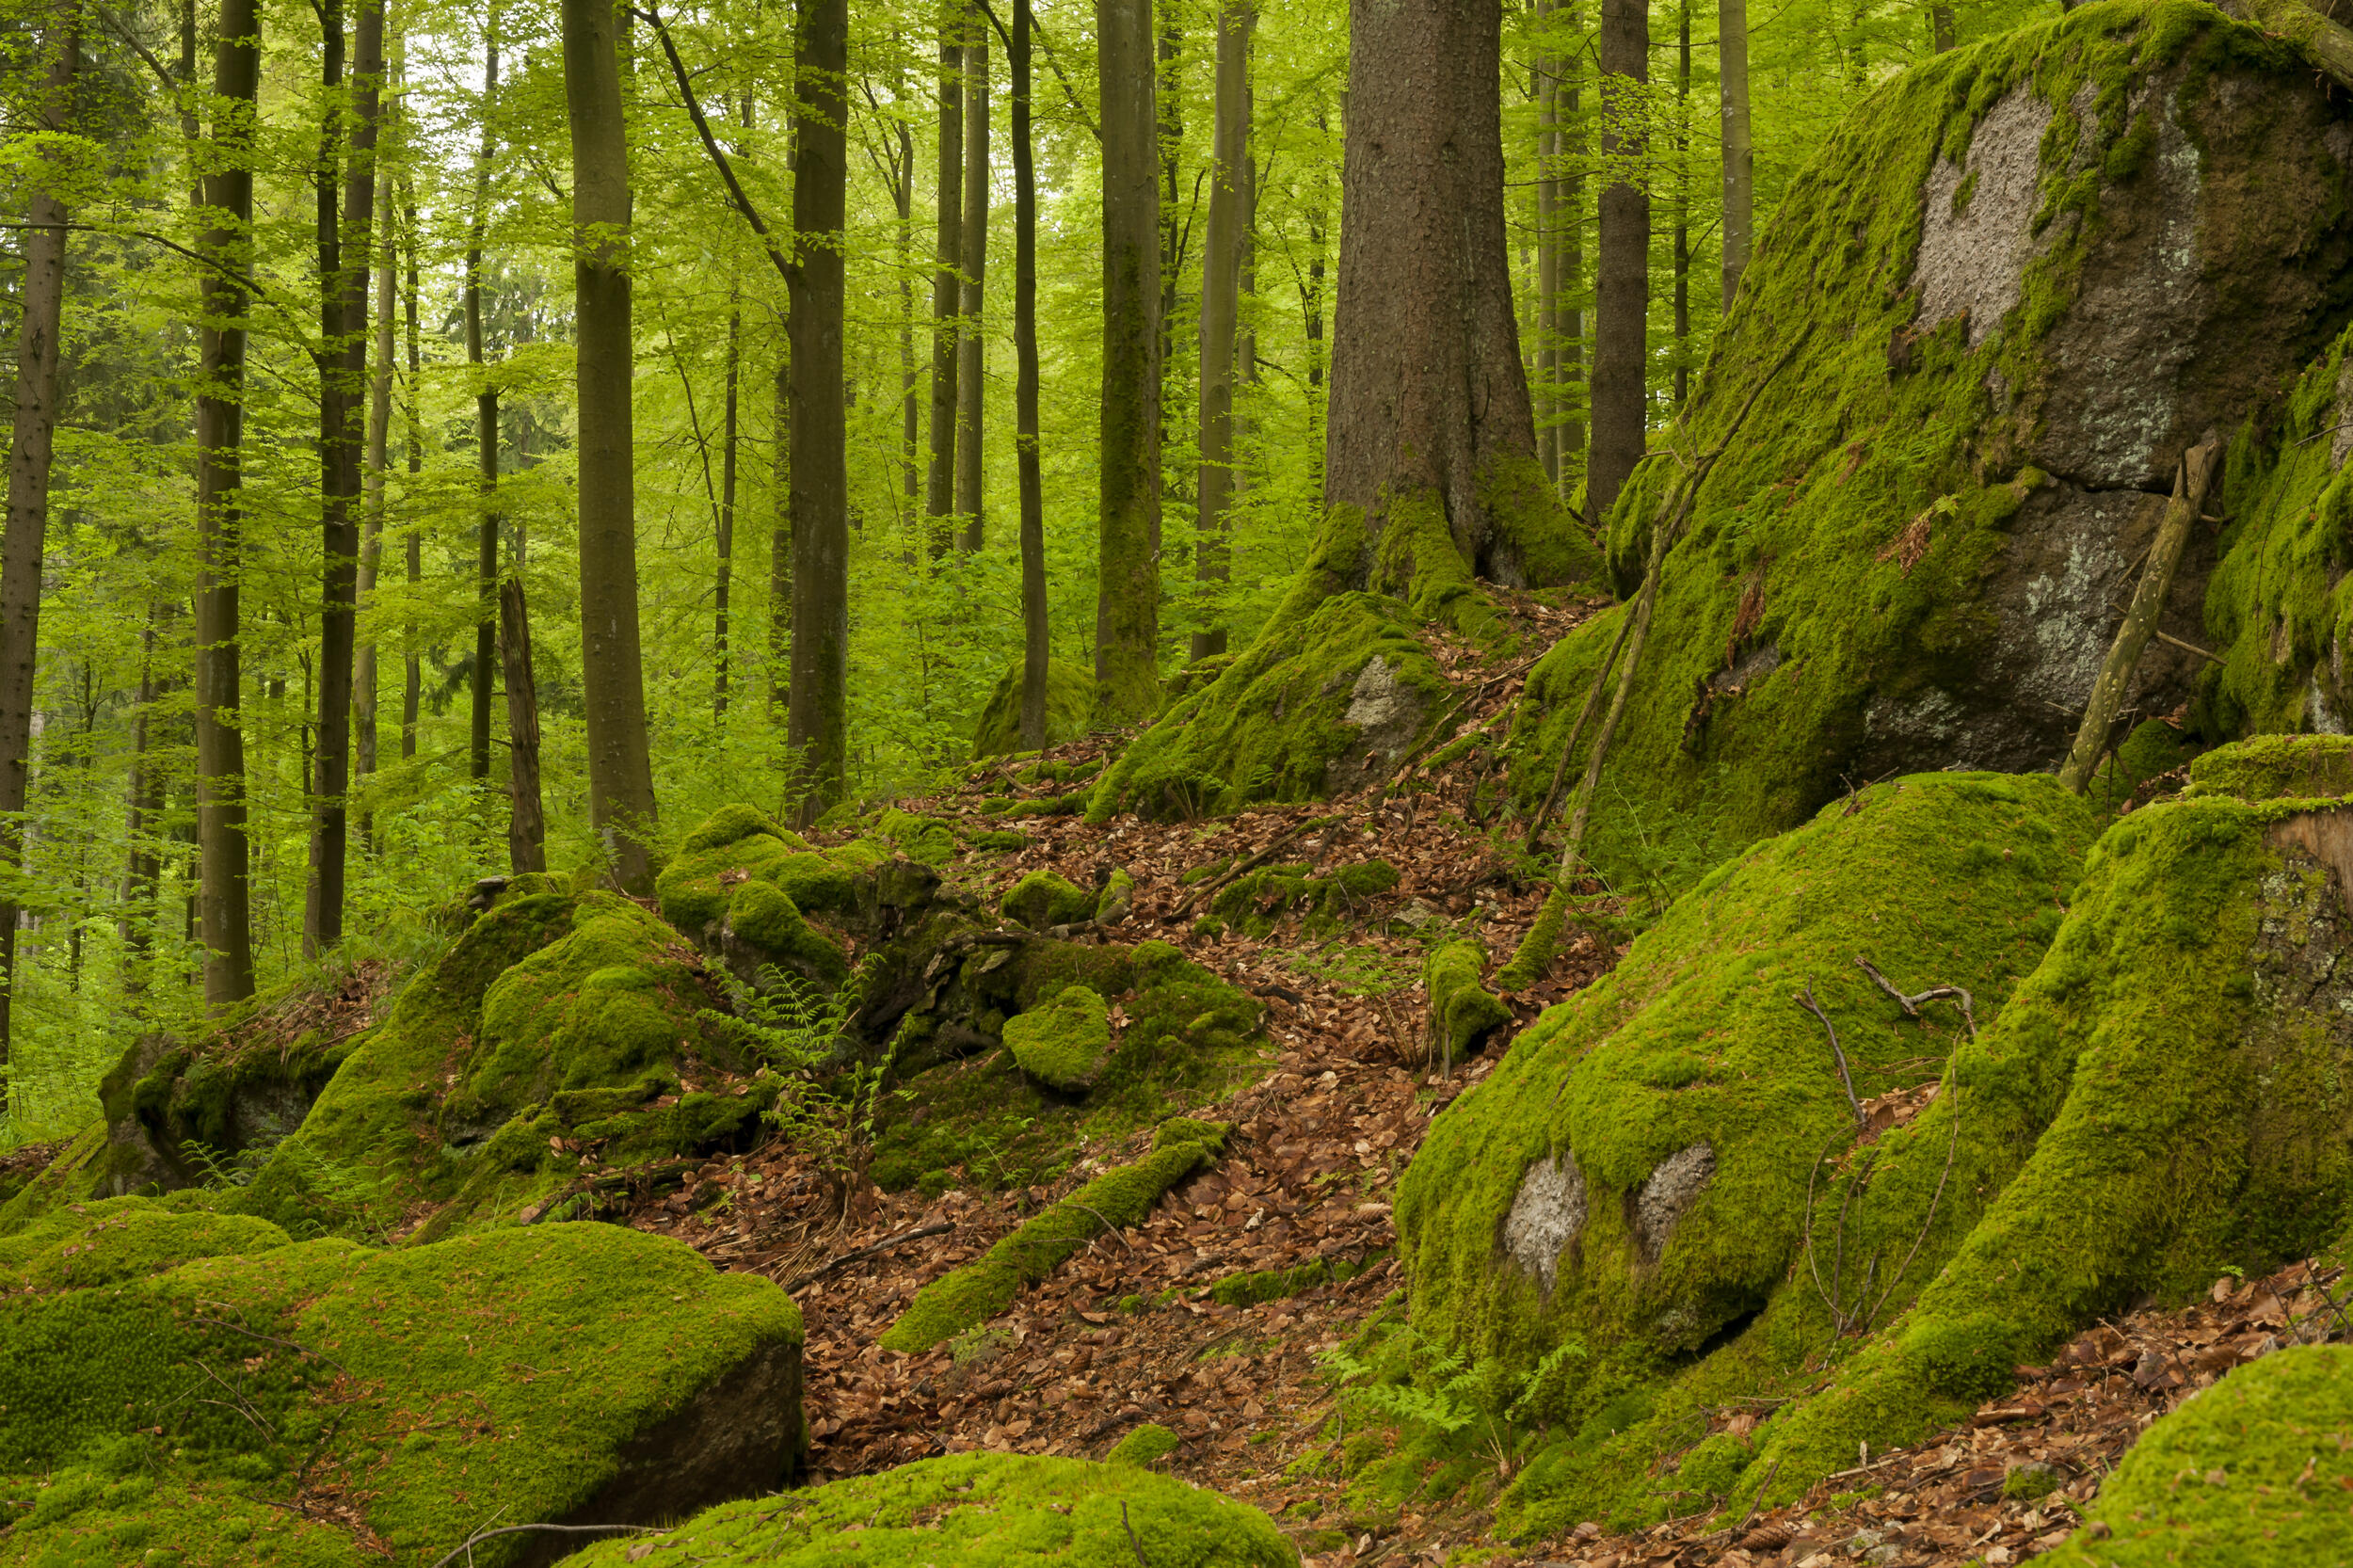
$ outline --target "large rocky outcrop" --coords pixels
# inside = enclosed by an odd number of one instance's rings
[[[0,1242],[0,1494],[30,1503],[0,1535],[0,1564],[295,1561],[322,1568],[439,1560],[489,1521],[653,1524],[728,1498],[767,1494],[790,1479],[800,1447],[800,1315],[779,1288],[751,1274],[720,1275],[684,1245],[602,1224],[515,1229],[386,1253],[330,1239],[296,1244],[266,1222],[127,1197],[56,1212]],[[580,1537],[521,1533],[488,1539],[472,1550],[484,1568],[546,1563],[571,1551]]]
[[[1769,223],[1685,422],[1660,438],[1689,456],[1728,440],[1683,542],[1667,560],[1651,645],[1600,791],[1592,848],[1605,866],[1639,863],[1644,843],[1682,839],[1686,872],[1804,817],[1850,780],[1933,768],[2050,767],[2073,736],[2182,453],[2205,432],[2272,415],[2281,388],[2327,344],[2353,304],[2353,111],[2290,49],[2197,3],[2086,5],[2060,21],[1940,56],[1889,84],[1833,136]],[[1515,786],[1525,805],[1545,792],[1572,720],[1618,623],[1612,613],[1570,638],[1532,674],[1517,737]],[[1609,520],[1612,565],[1624,584],[1641,571],[1654,515],[1681,468],[1663,456],[1641,469]],[[2146,653],[2127,702],[2143,716],[2169,713],[2192,697],[2203,660],[2163,641]],[[2193,645],[2217,540],[2201,529],[2180,570],[2161,630]],[[1737,409],[1773,376],[1737,434]]]

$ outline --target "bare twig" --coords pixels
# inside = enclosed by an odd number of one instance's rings
[[[1755,1512],[1765,1492],[1769,1488],[1777,1470],[1780,1460],[1776,1456],[1753,1496],[1747,1509],[1729,1533],[1736,1538],[1740,1534]]]
[[[649,24],[659,39],[688,113],[707,152],[727,187],[732,204],[753,230],[784,281],[793,283],[799,265],[779,244],[740,184],[732,166],[716,141],[691,85],[690,78],[666,25],[653,6],[641,9],[629,7],[629,14]]]
[[[1096,1210],[1071,1198],[1066,1197],[1058,1201],[1057,1207],[1064,1207],[1077,1209],[1097,1220],[1109,1232],[1121,1240],[1131,1254],[1135,1251],[1133,1243],[1126,1238],[1121,1228]]]
[[[1124,1499],[1121,1504],[1123,1527],[1128,1535],[1134,1555],[1142,1568],[1150,1568],[1128,1517],[1128,1505]]]
[[[1866,1120],[1854,1089],[1848,1063],[1833,1024],[1814,997],[1809,976],[1803,992],[1793,995],[1793,1001],[1815,1016],[1825,1028],[1833,1055],[1839,1079],[1849,1103],[1854,1121],[1859,1128],[1866,1126]]]
[[[1311,830],[1336,825],[1343,820],[1338,814],[1304,820],[1294,824],[1259,851],[1200,885],[1173,914],[1162,917],[1163,924],[1180,921],[1201,902],[1234,880],[1261,865],[1294,840]]]
[[[194,1320],[197,1323],[218,1327],[261,1341],[284,1347],[323,1362],[347,1376],[351,1375],[346,1368],[330,1357],[293,1341],[264,1334],[220,1320],[199,1318]]]
[[[2159,630],[2154,634],[2155,640],[2219,664],[2228,663],[2222,656]]]
[[[473,1546],[495,1537],[522,1532],[591,1533],[632,1533],[656,1534],[664,1532],[652,1527],[620,1524],[569,1525],[536,1523],[508,1526],[476,1532],[432,1564],[430,1568],[445,1568],[460,1557],[469,1554]]]
[[[1859,956],[1853,962],[1897,1004],[1908,1018],[1921,1019],[1920,1006],[1932,1000],[1957,1000],[1973,1040],[1978,1032],[1974,1020],[1974,1002],[1972,995],[1966,988],[1951,984],[1935,984],[1915,995],[1908,996],[1889,981],[1865,958]]]
[[[1872,1304],[1859,1326],[1866,1334],[1871,1324],[1885,1306],[1924,1243],[1938,1211],[1943,1192],[1946,1187],[1957,1149],[1961,1113],[1957,1080],[1949,1091],[1952,1126],[1946,1156],[1929,1208],[1913,1244],[1899,1267],[1891,1277],[1877,1302]]]
[[[794,1278],[786,1288],[794,1289],[824,1276],[849,1263],[888,1251],[904,1243],[952,1232],[955,1227],[952,1223],[942,1222],[912,1229],[840,1254],[814,1269]]]

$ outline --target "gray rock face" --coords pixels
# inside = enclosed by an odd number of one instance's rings
[[[1635,1230],[1646,1260],[1656,1262],[1663,1252],[1678,1221],[1696,1202],[1713,1176],[1716,1163],[1713,1150],[1708,1144],[1701,1144],[1683,1148],[1659,1164],[1641,1187],[1635,1203]]]
[[[1970,346],[1981,344],[2021,300],[2023,271],[2032,253],[2039,148],[2051,118],[2050,107],[2029,92],[2015,91],[1996,103],[1977,128],[1963,162],[1939,159],[1924,187],[1922,234],[1913,280],[1922,296],[1917,324],[1925,329],[1959,314],[1967,316]]]
[[[1326,777],[1327,792],[1336,795],[1347,793],[1387,767],[1411,745],[1425,715],[1426,703],[1420,691],[1398,680],[1398,670],[1377,652],[1363,665],[1353,687],[1345,720],[1359,730],[1357,743],[1330,762]]]
[[[1580,1235],[1587,1220],[1586,1184],[1573,1154],[1563,1149],[1557,1159],[1541,1160],[1528,1170],[1505,1221],[1503,1235],[1504,1250],[1549,1293],[1556,1282],[1561,1256]]]

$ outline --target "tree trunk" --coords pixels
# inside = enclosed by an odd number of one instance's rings
[[[930,447],[926,507],[929,552],[935,559],[944,554],[953,535],[958,362],[957,324],[960,297],[958,269],[961,262],[964,165],[962,84],[963,43],[969,18],[960,8],[941,35],[936,194],[936,241],[933,303],[933,363],[930,400]]]
[[[1039,407],[1040,382],[1035,314],[1036,252],[1036,199],[1032,140],[1032,0],[1016,0],[1009,56],[1012,84],[1011,125],[1016,181],[1015,339],[1016,353],[1016,450],[1019,494],[1019,535],[1024,655],[1019,720],[1022,749],[1042,750],[1048,742],[1047,709],[1049,646],[1043,534]]]
[[[0,855],[12,868],[23,865],[22,820],[29,783],[41,584],[60,360],[68,211],[60,195],[35,183],[28,197],[21,290],[17,376],[8,471],[5,540],[0,540]],[[71,124],[79,63],[80,22],[77,7],[48,31],[51,53],[38,104],[38,124],[60,134]],[[0,901],[0,1070],[10,1061],[9,1006],[15,982],[18,907]],[[7,1110],[6,1074],[0,1071],[0,1112]]]
[[[1595,303],[1596,329],[1591,388],[1592,447],[1588,466],[1588,517],[1600,524],[1643,452],[1646,425],[1646,342],[1650,204],[1646,188],[1615,177],[1601,191]],[[1648,0],[1603,0],[1598,56],[1603,102],[1601,150],[1604,166],[1622,173],[1643,158],[1647,143],[1640,128],[1640,98],[1634,88],[1647,82]]]
[[[916,237],[913,212],[913,139],[911,128],[903,118],[896,122],[899,162],[893,195],[897,213],[901,267],[900,288],[900,320],[902,483],[905,514],[910,521],[920,513],[921,500],[920,377],[915,348],[916,297],[915,294]],[[897,78],[898,98],[904,99],[904,78]],[[912,563],[916,547],[909,545],[908,562]]]
[[[403,238],[407,248],[404,306],[408,377],[404,404],[407,470],[413,482],[423,470],[422,371],[419,300],[418,214],[412,188],[405,175],[402,184],[404,202]],[[422,685],[422,662],[417,623],[412,619],[404,625],[404,680],[401,734],[403,761],[413,760],[417,749]],[[405,580],[410,591],[408,601],[413,606],[422,582],[421,536],[413,521],[403,529]]]
[[[1233,410],[1242,242],[1242,189],[1249,155],[1246,97],[1254,15],[1248,0],[1224,0],[1217,12],[1213,136],[1199,322],[1198,462],[1194,582],[1205,586],[1231,580],[1226,542],[1233,481]],[[1228,635],[1221,624],[1192,632],[1190,652],[1194,661],[1225,652]]]
[[[789,705],[789,665],[792,633],[792,530],[791,513],[792,437],[790,350],[776,371],[773,387],[775,437],[773,490],[775,520],[771,540],[769,650],[771,718],[779,724],[786,720]]]
[[[1722,310],[1729,314],[1739,280],[1749,261],[1753,234],[1753,163],[1751,132],[1746,0],[1719,0],[1721,132],[1722,167],[1721,265]]]
[[[220,0],[215,61],[213,141],[217,160],[204,180],[210,223],[199,248],[214,264],[201,268],[200,385],[196,412],[198,566],[195,598],[198,840],[201,867],[197,933],[204,950],[204,993],[208,1008],[216,1012],[250,996],[253,989],[240,667],[241,458],[247,334],[244,327],[251,250],[253,118],[259,74],[261,17],[256,0]]]
[[[173,683],[154,671],[158,624],[171,616],[174,607],[168,601],[152,607],[141,637],[141,662],[136,708],[133,716],[125,836],[128,847],[118,935],[123,949],[121,986],[125,996],[139,996],[149,988],[163,863],[157,839],[163,829],[168,771],[158,758],[160,719],[156,710]]]
[[[509,729],[510,761],[510,809],[509,842],[511,870],[518,874],[545,871],[544,828],[539,770],[540,743],[526,605],[521,582],[510,577],[500,585],[501,643]]]
[[[1158,623],[1160,483],[1161,221],[1158,160],[1154,43],[1150,0],[1096,0],[1099,101],[1102,106],[1103,342],[1099,422],[1098,594],[1096,632],[1096,715],[1115,726],[1149,718],[1159,706]]]
[[[1167,0],[1159,7],[1154,48],[1157,66],[1155,117],[1161,186],[1159,232],[1160,294],[1156,363],[1165,372],[1173,360],[1173,328],[1178,303],[1178,288],[1185,263],[1184,202],[1180,186],[1184,138],[1183,9],[1177,0]]]
[[[1577,122],[1581,112],[1582,55],[1562,57],[1556,90],[1555,154],[1567,168],[1560,180],[1557,207],[1558,288],[1554,314],[1554,396],[1561,414],[1556,434],[1561,472],[1556,489],[1565,498],[1572,492],[1577,470],[1586,452],[1586,422],[1579,410],[1577,386],[1584,373],[1586,315],[1576,299],[1583,282],[1583,132]],[[1569,28],[1579,25],[1581,0],[1572,0],[1563,8]]]
[[[364,462],[363,529],[358,586],[359,603],[366,606],[374,598],[381,564],[382,540],[388,500],[388,471],[395,326],[395,280],[391,183],[378,175],[376,229],[380,264],[375,268],[374,336]],[[373,637],[359,646],[354,683],[353,716],[357,779],[366,780],[378,766],[378,648]],[[372,819],[362,815],[362,842],[373,842]]]
[[[631,200],[614,9],[602,0],[563,0],[563,51],[573,168],[579,472],[579,539],[584,683],[591,821],[618,888],[640,897],[652,891],[651,844],[656,819],[640,656],[633,507],[632,340],[628,244]]]
[[[798,28],[797,118],[793,177],[793,231],[813,240],[801,249],[791,281],[791,420],[793,446],[790,490],[792,563],[792,633],[788,737],[800,766],[795,821],[807,826],[846,795],[847,514],[846,424],[843,381],[844,263],[840,238],[845,226],[848,0],[808,0]]]
[[[1561,472],[1559,417],[1561,248],[1559,156],[1561,58],[1549,52],[1551,19],[1557,11],[1550,0],[1537,0],[1536,14],[1545,47],[1540,47],[1535,67],[1537,122],[1536,148],[1537,300],[1536,383],[1532,390],[1540,458],[1548,481],[1558,488]]]
[[[320,197],[322,303],[323,345],[320,360],[322,398],[323,586],[315,764],[304,939],[306,955],[314,957],[341,942],[346,876],[356,620],[360,549],[359,513],[362,485],[363,398],[368,383],[368,305],[384,38],[383,0],[360,0],[354,30],[352,101],[340,224],[335,223],[335,136],[325,138]],[[338,35],[328,63],[340,66],[341,5],[329,3],[321,17]]]
[[[962,548],[977,552],[983,541],[983,420],[984,408],[984,338],[983,330],[986,242],[989,217],[989,62],[986,28],[976,26],[965,53],[965,178],[961,229],[957,392],[955,508],[963,529]]]
[[[1956,11],[1950,3],[1932,3],[1929,8],[1932,48],[1935,53],[1948,52],[1957,46]]]
[[[725,363],[721,483],[715,531],[714,654],[713,714],[716,719],[725,719],[728,701],[731,569],[735,515],[739,481],[740,391],[742,320],[740,308],[730,305]]]
[[[480,104],[481,139],[478,148],[463,294],[463,310],[468,362],[475,383],[478,509],[476,524],[475,651],[470,683],[469,777],[485,780],[489,775],[493,691],[497,663],[500,518],[497,505],[500,438],[500,394],[488,371],[482,311],[482,271],[489,193],[489,169],[495,148],[492,117],[499,78],[498,15],[494,5],[486,22],[484,89]]]
[[[1688,398],[1689,378],[1689,240],[1690,191],[1689,113],[1691,79],[1690,0],[1679,0],[1675,152],[1675,204],[1673,235],[1673,302],[1675,358],[1673,378],[1673,400],[1680,408]]]

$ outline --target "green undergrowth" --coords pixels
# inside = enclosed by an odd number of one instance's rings
[[[1273,1051],[1259,1028],[1260,1003],[1160,942],[1096,945],[1040,937],[1016,948],[981,948],[963,960],[956,986],[968,1024],[929,1010],[909,1015],[894,1040],[891,1088],[880,1098],[870,1176],[886,1190],[1016,1187],[1051,1181],[1094,1146],[1107,1146],[1190,1107],[1209,1103],[1266,1067]],[[1124,1015],[1102,1068],[1080,1098],[1034,1082],[999,1043],[1007,1020],[1053,999],[1071,986],[1084,986]]]
[[[1725,441],[1744,403],[1766,386],[1700,492],[1688,534],[1669,558],[1629,707],[1603,770],[1586,854],[1622,885],[1659,872],[1674,888],[1759,838],[1801,823],[1853,778],[1948,766],[2027,766],[2049,759],[1986,756],[1995,731],[2057,758],[2073,718],[2026,712],[2015,693],[1970,695],[2013,634],[1981,599],[2024,509],[2053,502],[2033,444],[2057,380],[2043,344],[2079,293],[2087,256],[2134,186],[2153,138],[2141,83],[2174,91],[2192,141],[2227,112],[2207,86],[2223,73],[2303,87],[2311,69],[2292,49],[2197,3],[2110,1],[1932,58],[1888,82],[1841,124],[1793,184],[1766,231],[1683,420],[1659,439],[1688,461]],[[1938,159],[1963,159],[1979,118],[2022,85],[2052,108],[2042,139],[2035,245],[2013,309],[1997,323],[1920,323],[1914,266],[1922,233],[1922,191]],[[1514,803],[1530,811],[1550,788],[1561,748],[1625,611],[1611,610],[1573,631],[1531,673],[1509,750]],[[2334,163],[2314,174],[2280,168],[2275,200],[2199,209],[2204,275],[2271,266],[2342,222]],[[1609,516],[1609,543],[1623,589],[1640,575],[1653,518],[1684,468],[1663,455],[1639,467]],[[2210,171],[2217,203],[2236,200],[2219,171]]]
[[[1045,745],[1056,747],[1085,735],[1089,728],[1095,695],[1093,672],[1084,666],[1050,660],[1048,665]],[[998,680],[974,726],[973,756],[984,759],[1023,750],[1020,728],[1023,667],[1017,662]]]
[[[1140,1558],[1153,1568],[1296,1568],[1298,1552],[1259,1511],[1139,1466],[1043,1457],[972,1453],[931,1459],[782,1496],[730,1503],[697,1515],[653,1541],[652,1561],[723,1554],[792,1568],[1135,1568]],[[567,1560],[580,1568],[623,1568],[647,1540],[602,1542]]]
[[[2106,1529],[2103,1538],[2084,1529],[2043,1560],[2057,1568],[2138,1568],[2142,1565],[2320,1563],[2343,1560],[2349,1538],[2347,1493],[2353,1491],[2353,1350],[2339,1345],[2289,1348],[2238,1368],[2152,1426],[2126,1453],[2086,1513]]]
[[[36,1502],[0,1535],[0,1563],[53,1568],[140,1561],[150,1547],[179,1552],[186,1562],[271,1560],[341,1568],[381,1560],[358,1533],[304,1520],[287,1508],[298,1485],[330,1483],[358,1505],[358,1518],[402,1561],[430,1562],[481,1524],[487,1496],[535,1519],[560,1519],[629,1477],[630,1446],[741,1379],[769,1444],[746,1440],[738,1485],[770,1486],[784,1479],[797,1444],[799,1314],[779,1289],[750,1275],[720,1275],[684,1245],[606,1225],[547,1226],[382,1253],[334,1239],[292,1244],[276,1228],[123,1198],[44,1221],[35,1241],[21,1236],[0,1261],[0,1495]],[[475,1548],[485,1568],[520,1556],[523,1542],[510,1538]],[[78,1246],[67,1274],[58,1255]]]
[[[1070,1255],[1105,1231],[1141,1224],[1163,1192],[1211,1164],[1222,1151],[1227,1125],[1179,1118],[1163,1124],[1155,1133],[1150,1152],[1141,1160],[1107,1171],[1027,1222],[980,1257],[920,1288],[911,1304],[877,1341],[886,1349],[920,1352],[1000,1314],[1012,1305],[1023,1287],[1042,1282]]]
[[[1375,858],[1338,868],[1328,875],[1317,876],[1306,863],[1267,866],[1240,877],[1219,889],[1210,902],[1209,919],[1263,941],[1285,919],[1299,918],[1301,934],[1310,938],[1331,935],[1352,922],[1360,922],[1370,913],[1366,902],[1394,889],[1401,879],[1395,866],[1385,859]]]

